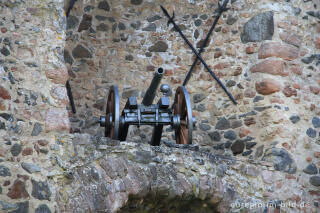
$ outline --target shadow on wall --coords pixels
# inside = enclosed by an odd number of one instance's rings
[[[129,197],[127,204],[120,209],[119,213],[143,213],[147,212],[160,213],[195,213],[193,212],[202,213],[219,213],[216,209],[216,205],[214,205],[208,200],[202,200],[198,198],[182,200],[182,199],[176,197],[168,200],[168,196],[162,196],[164,197],[148,195],[143,198],[139,198]]]

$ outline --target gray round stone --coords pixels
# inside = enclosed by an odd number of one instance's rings
[[[305,172],[307,174],[317,174],[318,173],[318,169],[316,165],[312,163],[311,163],[302,171]]]
[[[46,204],[42,204],[38,206],[38,207],[35,211],[35,213],[51,213],[51,212],[47,205]]]
[[[319,128],[320,126],[320,118],[319,117],[315,117],[312,119],[312,123],[314,127],[315,128]]]
[[[228,139],[232,141],[236,139],[237,138],[236,134],[233,130],[229,130],[224,133],[224,138]]]
[[[311,184],[314,186],[320,186],[320,176],[313,176],[309,178],[310,185]]]
[[[11,148],[11,150],[10,150],[12,155],[14,156],[18,156],[22,150],[22,146],[19,144],[15,143]]]
[[[300,119],[299,115],[293,115],[288,119],[290,119],[293,124],[294,124],[300,121]]]
[[[314,138],[316,137],[316,130],[315,130],[312,128],[308,128],[306,132],[306,133],[309,137]]]

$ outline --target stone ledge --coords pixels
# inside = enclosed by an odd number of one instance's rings
[[[253,163],[229,156],[222,156],[201,152],[196,145],[179,145],[166,143],[158,147],[153,147],[146,144],[116,141],[101,137],[94,137],[87,135],[75,134],[72,143],[76,152],[68,173],[64,180],[59,182],[58,195],[59,205],[62,211],[85,212],[135,212],[139,211],[148,212],[155,208],[159,211],[167,211],[175,205],[175,212],[180,212],[189,204],[194,203],[194,206],[202,206],[204,212],[226,212],[232,210],[233,202],[252,202],[256,201],[267,202],[277,200],[282,192],[278,191],[273,194],[263,195],[278,180],[285,179],[285,174],[274,170],[271,164],[267,162]]]

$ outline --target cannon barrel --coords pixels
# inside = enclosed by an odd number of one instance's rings
[[[164,69],[160,67],[155,72],[154,76],[150,85],[143,98],[142,103],[142,104],[146,106],[150,106],[152,104],[156,94],[157,89],[160,83],[165,71],[164,70]]]

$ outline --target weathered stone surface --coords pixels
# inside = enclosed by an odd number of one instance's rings
[[[167,42],[166,44],[164,41],[157,41],[154,45],[148,48],[149,51],[152,52],[166,52],[168,48]]]
[[[312,128],[308,128],[306,132],[306,133],[309,137],[314,138],[316,137],[316,130]]]
[[[220,141],[221,139],[221,137],[219,131],[212,131],[214,132],[209,132],[209,134],[210,138],[214,141]]]
[[[78,45],[73,49],[72,54],[74,58],[92,58],[92,55],[90,51],[86,48],[81,45]]]
[[[26,170],[27,172],[31,174],[36,172],[40,172],[41,170],[39,166],[35,164],[22,162],[21,164],[22,168]]]
[[[128,90],[124,90],[122,94],[122,98],[125,99],[129,98],[130,97],[138,97],[139,95],[139,90],[135,89],[126,89]]]
[[[66,88],[65,86],[57,86],[59,87],[54,87],[50,92],[50,93],[52,96],[52,97],[65,104],[69,103],[69,100]]]
[[[289,85],[287,86],[283,89],[283,92],[286,97],[297,96],[297,91]]]
[[[300,116],[298,115],[293,115],[291,116],[290,116],[289,120],[290,118],[291,122],[295,124],[296,123],[300,121]]]
[[[288,76],[289,72],[285,72],[285,65],[284,61],[280,60],[279,60],[268,59],[258,64],[251,67],[250,71],[253,73],[259,72],[260,73],[265,73],[273,75]]]
[[[96,31],[101,31],[105,32],[109,31],[109,26],[103,23],[102,23],[98,25],[96,29],[98,30]]]
[[[319,128],[320,126],[320,118],[318,117],[313,117],[312,122],[312,123],[314,127],[315,128]]]
[[[10,54],[10,52],[8,48],[4,47],[0,50],[0,52],[5,56],[9,56]]]
[[[157,28],[157,27],[155,23],[150,23],[149,25],[141,29],[144,31],[155,32]]]
[[[224,138],[228,139],[232,141],[236,139],[237,138],[236,134],[233,130],[229,130],[224,133]]]
[[[11,151],[10,149],[12,155],[14,156],[18,156],[20,154],[22,150],[22,146],[20,144],[16,143],[11,147]]]
[[[7,89],[6,89],[0,85],[0,98],[7,100],[10,100],[11,98],[11,97]]]
[[[320,186],[320,176],[314,176],[310,177],[309,181],[311,185],[312,184],[314,186]]]
[[[31,147],[27,147],[23,149],[22,152],[22,156],[26,156],[34,154],[33,153],[33,149]]]
[[[51,212],[47,205],[46,204],[42,204],[40,205],[36,208],[35,213],[51,213]]]
[[[198,103],[205,99],[206,97],[207,96],[203,93],[199,93],[201,94],[197,94],[193,95],[193,101],[194,103]]]
[[[15,210],[8,212],[11,213],[29,213],[29,201],[24,201],[26,202],[19,202],[14,205],[16,205],[19,207]]]
[[[40,200],[50,200],[51,195],[51,191],[50,190],[47,182],[43,181],[41,181],[37,182],[37,181],[32,179],[31,181],[32,183],[32,196],[37,199]]]
[[[11,173],[9,168],[5,166],[1,165],[0,166],[0,176],[4,177],[9,176],[11,176]]]
[[[243,152],[245,145],[245,143],[241,140],[237,140],[232,144],[231,149],[234,155],[241,154]]]
[[[215,127],[215,128],[219,130],[223,130],[227,129],[231,127],[230,125],[230,121],[228,120],[224,117],[223,117],[219,119]]]
[[[46,70],[46,75],[50,80],[51,78],[52,82],[56,83],[57,84],[65,84],[69,77],[68,72],[66,69],[52,69],[50,70]]]
[[[262,59],[270,57],[277,57],[290,61],[298,58],[299,56],[299,49],[290,45],[285,44],[281,44],[277,42],[268,42],[266,43],[262,43],[259,49],[258,54],[258,58],[261,59]]]
[[[274,165],[275,170],[287,172],[287,173],[292,174],[296,173],[297,167],[295,162],[291,156],[289,152],[284,149],[280,149],[273,147],[269,152],[268,151],[262,159],[273,163]]]
[[[141,5],[143,1],[144,0],[130,0],[131,4],[136,5]]]
[[[91,27],[92,23],[92,16],[87,14],[84,14],[82,18],[82,20],[79,26],[78,31],[79,32],[84,31],[82,30],[87,30]]]
[[[280,37],[283,41],[287,43],[295,46],[299,48],[302,42],[302,41],[301,37],[295,34],[296,33],[292,33],[285,31],[281,33],[280,32]]]
[[[255,84],[256,90],[259,94],[266,95],[267,95],[280,91],[280,85],[277,81],[270,79],[264,79],[264,80]]]
[[[211,129],[211,126],[205,123],[201,123],[200,125],[199,123],[199,128],[203,131],[207,131]]]
[[[8,192],[7,195],[9,197],[12,199],[18,199],[25,198],[29,198],[29,196],[28,192],[27,192],[25,187],[26,187],[24,182],[20,180],[16,179],[18,180],[15,180],[12,186],[10,187]]]
[[[73,29],[74,28],[78,25],[79,21],[77,17],[70,15],[69,17],[68,15],[67,22],[67,30]]]
[[[18,205],[17,204],[13,204],[8,202],[2,201],[0,201],[1,207],[2,205],[2,210],[5,211],[15,210],[18,209]]]
[[[262,171],[261,174],[262,179],[264,182],[265,183],[270,184],[274,182],[273,173],[270,171],[264,170],[266,171]]]
[[[69,51],[65,50],[64,51],[64,58],[65,62],[70,64],[71,66],[73,63],[73,59],[70,54]]]
[[[266,40],[272,40],[273,35],[274,33],[274,29],[273,12],[269,11],[269,12],[260,13],[249,20],[244,26],[243,31],[241,34],[241,41],[244,43],[250,42],[254,42]]]
[[[98,8],[106,11],[110,11],[110,7],[107,1],[101,1],[100,3],[99,1]]]
[[[51,109],[47,111],[46,117],[45,128],[47,132],[52,131],[62,131],[69,130],[70,126],[70,124],[67,111],[64,109]]]
[[[34,124],[34,125],[31,135],[32,136],[37,136],[42,132],[43,128],[42,129],[42,124],[41,124],[37,122]]]
[[[316,165],[312,163],[310,164],[304,169],[303,170],[304,173],[309,174],[317,174],[318,173],[318,169]]]

